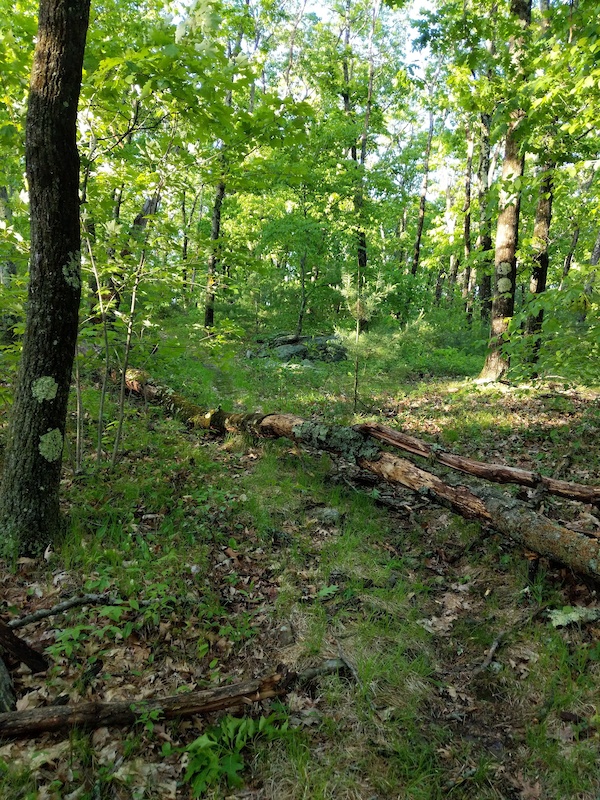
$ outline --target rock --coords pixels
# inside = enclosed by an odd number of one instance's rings
[[[280,646],[288,646],[294,644],[295,640],[291,626],[288,624],[282,624],[277,630],[277,635],[279,642]]]
[[[334,334],[315,336],[307,335],[299,336],[292,334],[283,334],[279,333],[267,339],[256,340],[264,345],[256,352],[249,349],[246,353],[246,357],[268,358],[270,356],[286,362],[292,359],[298,359],[303,361],[305,366],[310,361],[338,362],[347,359],[347,352],[341,340]]]
[[[329,507],[317,509],[313,512],[316,519],[322,523],[328,525],[337,525],[341,522],[342,516],[340,512],[337,509]]]
[[[288,361],[292,358],[306,358],[308,355],[308,348],[302,344],[291,344],[287,345],[281,345],[274,348],[273,353],[277,358],[283,361]]]

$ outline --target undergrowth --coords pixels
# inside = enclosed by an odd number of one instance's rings
[[[597,607],[597,587],[548,562],[532,562],[514,544],[417,496],[375,483],[354,467],[288,442],[192,431],[162,410],[131,398],[127,406],[122,445],[116,468],[94,461],[98,401],[97,354],[82,366],[85,449],[82,474],[74,474],[67,457],[63,501],[71,522],[68,536],[43,565],[25,560],[4,576],[4,612],[12,618],[82,592],[103,594],[104,600],[24,628],[23,635],[45,649],[53,665],[45,677],[17,671],[15,683],[23,707],[177,694],[273,673],[280,663],[296,673],[337,658],[341,669],[296,686],[284,698],[210,717],[170,722],[142,714],[136,726],[50,735],[0,747],[0,796],[7,798],[146,798],[225,797],[345,799],[530,798],[597,800],[600,790],[598,771],[600,658],[598,621],[550,615],[565,608]],[[171,314],[159,335],[138,341],[131,362],[202,406],[295,414],[348,424],[374,418],[474,458],[508,463],[586,483],[600,483],[596,442],[600,425],[598,395],[588,389],[546,383],[487,387],[474,385],[484,346],[479,331],[451,333],[437,320],[420,320],[397,331],[374,328],[359,344],[359,409],[352,410],[352,360],[335,363],[286,363],[246,356],[255,345],[232,324],[227,335],[206,338],[193,315]],[[594,513],[547,497],[529,499],[551,517],[589,526]],[[111,451],[117,390],[111,389],[106,410],[105,454]],[[75,410],[68,421],[74,442]]]

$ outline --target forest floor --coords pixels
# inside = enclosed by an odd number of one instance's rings
[[[269,441],[191,431],[162,410],[131,399],[126,409],[125,436],[116,468],[96,464],[93,458],[98,389],[91,366],[83,390],[87,455],[82,474],[65,471],[64,500],[72,525],[64,544],[41,562],[24,559],[1,574],[4,619],[16,618],[86,592],[108,593],[121,602],[76,608],[25,627],[19,633],[47,654],[53,666],[42,676],[11,663],[20,710],[57,704],[164,696],[270,674],[282,663],[297,673],[336,657],[345,668],[255,707],[173,722],[141,715],[137,726],[45,735],[0,745],[0,797],[5,798],[250,798],[254,800],[497,798],[528,800],[596,800],[600,795],[600,621],[599,584],[529,554],[507,539],[407,491],[380,484],[354,466],[283,440]],[[252,411],[288,412],[338,422],[378,420],[459,453],[488,462],[500,462],[583,483],[600,484],[600,393],[565,382],[480,386],[464,375],[423,375],[392,369],[394,353],[374,336],[361,370],[360,414],[352,412],[350,364],[295,365],[245,358],[245,342],[198,345],[182,331],[165,338],[154,356],[140,347],[132,361],[196,402]],[[527,501],[550,517],[592,532],[600,530],[598,510],[546,496],[528,496]],[[260,732],[246,721],[263,716]]]

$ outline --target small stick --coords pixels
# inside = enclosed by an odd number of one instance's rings
[[[102,604],[114,606],[121,605],[127,602],[120,598],[107,594],[96,594],[92,593],[67,599],[50,608],[40,609],[32,613],[21,618],[12,619],[8,623],[8,627],[12,629],[17,629],[40,620],[63,612],[71,608],[86,605],[97,605]],[[153,601],[145,600],[141,600],[138,605],[143,606],[150,605]]]

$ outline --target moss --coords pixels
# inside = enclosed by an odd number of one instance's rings
[[[51,430],[47,433],[40,436],[40,441],[38,447],[40,453],[47,461],[52,462],[59,460],[61,456],[63,447],[63,437],[58,428],[56,428]]]
[[[350,428],[338,426],[328,426],[307,421],[293,427],[292,432],[296,438],[315,448],[331,450],[340,453],[347,461],[356,462],[362,459],[373,461],[379,460],[381,453],[379,447],[362,434]]]
[[[50,376],[43,376],[33,382],[32,391],[33,396],[37,401],[41,403],[45,400],[53,400],[56,396],[58,389],[58,385],[54,378]]]

